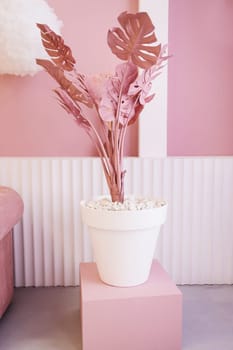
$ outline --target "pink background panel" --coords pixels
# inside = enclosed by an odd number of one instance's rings
[[[169,53],[173,55],[169,62],[168,77],[168,155],[233,155],[233,149],[233,30],[233,1],[214,0],[197,1],[175,0],[170,2],[169,27]]]
[[[58,85],[44,72],[40,72],[33,77],[0,76],[0,103],[1,107],[0,120],[0,156],[92,156],[96,154],[90,141],[82,129],[75,125],[75,123],[58,104],[52,89]],[[82,73],[95,74],[102,72],[111,72],[120,61],[114,57],[106,42],[107,30],[117,24],[117,16],[123,11],[133,12],[137,10],[137,0],[120,0],[115,2],[102,0],[94,1],[68,0],[49,0],[48,2],[64,25],[62,31],[66,43],[71,46],[79,68]],[[137,155],[137,125],[129,128],[129,132],[127,136],[126,155]]]

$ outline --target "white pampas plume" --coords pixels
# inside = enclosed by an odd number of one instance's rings
[[[35,23],[41,23],[46,24],[54,31],[59,34],[62,23],[56,16],[53,9],[49,6],[45,0],[1,0],[0,9],[0,74],[11,74],[23,76],[28,75],[33,75],[43,68],[34,63],[36,58],[46,58],[48,57],[42,45],[41,41],[40,32]]]

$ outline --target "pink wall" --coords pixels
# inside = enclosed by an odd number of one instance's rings
[[[169,18],[169,50],[173,57],[169,62],[168,107],[168,155],[233,155],[233,2],[229,0],[197,0],[193,1],[181,0],[171,0]]]
[[[76,126],[73,121],[58,104],[52,91],[56,84],[44,71],[33,77],[0,76],[0,103],[1,107],[0,118],[0,156],[84,156],[95,155],[92,145],[83,130]],[[109,1],[103,0],[93,1],[71,0],[48,0],[49,5],[54,8],[57,15],[64,23],[62,30],[66,43],[72,47],[81,72],[93,74],[114,70],[115,65],[118,61],[112,54],[106,43],[107,29],[117,24],[116,18],[122,11],[127,10],[131,12],[137,11],[137,0],[127,0]],[[137,126],[129,128],[126,150],[127,155],[137,155]]]

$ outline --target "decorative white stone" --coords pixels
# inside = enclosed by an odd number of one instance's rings
[[[113,211],[122,211],[143,210],[147,209],[158,208],[163,206],[167,203],[165,201],[161,200],[152,199],[143,197],[136,197],[130,196],[125,199],[123,203],[117,202],[112,202],[110,198],[106,197],[101,197],[97,199],[86,202],[86,206],[89,208],[95,209],[99,209]]]

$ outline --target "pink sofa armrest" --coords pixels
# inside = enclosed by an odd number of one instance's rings
[[[2,186],[0,186],[0,240],[6,235],[21,218],[23,213],[23,202],[19,194],[14,190],[10,188]]]

